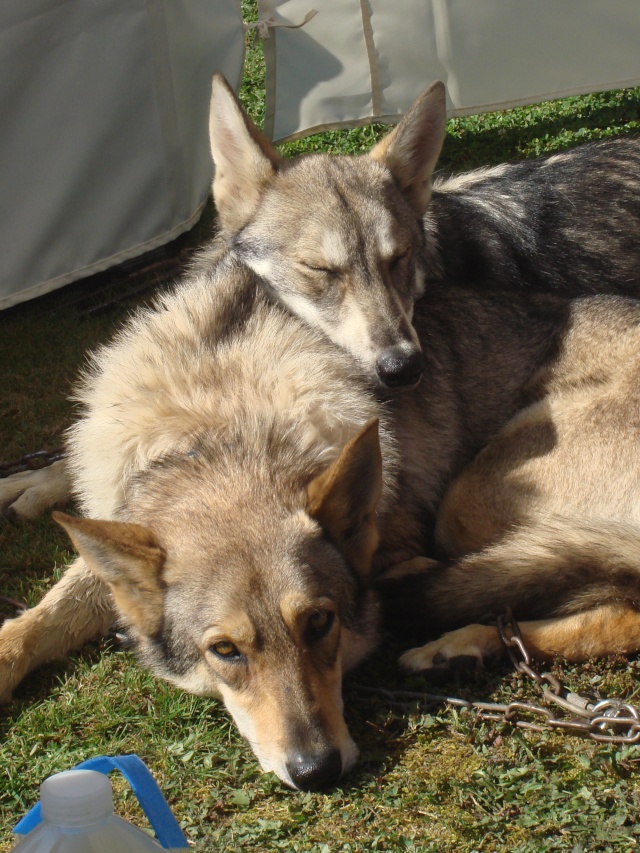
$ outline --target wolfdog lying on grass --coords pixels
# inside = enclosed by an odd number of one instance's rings
[[[520,620],[526,644],[542,657],[560,654],[572,660],[640,647],[639,558],[640,305],[617,296],[569,300],[557,296],[434,284],[414,308],[413,327],[424,356],[423,380],[414,391],[383,402],[361,361],[273,301],[235,241],[222,236],[174,292],[133,317],[112,343],[97,352],[77,394],[84,413],[69,432],[67,465],[83,518],[58,514],[80,557],[37,606],[0,627],[0,694],[5,701],[29,670],[104,633],[115,618],[124,622],[144,665],[188,691],[221,696],[263,766],[294,787],[310,790],[333,784],[355,763],[357,751],[342,717],[341,677],[380,642],[381,596],[427,639],[449,632],[403,657],[407,667],[442,670],[459,656],[482,660],[500,652],[497,631],[488,622],[509,605]],[[374,256],[412,281],[426,277],[423,234],[414,204],[431,175],[411,120],[395,129],[386,145],[358,162],[359,192],[341,194],[338,232],[347,244],[354,237]],[[317,169],[326,183],[351,186],[334,160],[320,156],[282,173],[282,188]],[[227,215],[244,215],[245,194],[224,192]],[[290,202],[302,220],[312,197],[290,192]]]

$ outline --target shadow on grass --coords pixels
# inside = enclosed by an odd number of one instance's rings
[[[0,720],[0,740],[2,740],[13,724],[19,720],[25,710],[44,702],[53,700],[55,695],[67,679],[75,674],[82,665],[87,668],[97,665],[106,654],[122,651],[120,645],[109,638],[104,641],[88,644],[80,651],[60,660],[49,662],[31,673],[17,686],[11,702],[1,707]]]
[[[412,745],[410,731],[421,718],[444,711],[449,707],[445,702],[430,701],[429,695],[448,696],[470,701],[495,701],[494,696],[503,686],[513,671],[508,664],[498,665],[494,669],[462,671],[451,675],[449,679],[436,684],[424,676],[403,672],[398,665],[398,658],[407,646],[388,640],[373,657],[345,679],[344,695],[346,723],[360,751],[359,763],[340,786],[344,791],[359,790],[368,783],[384,784],[386,775],[402,764],[405,753]],[[405,697],[406,693],[424,694],[425,701]]]
[[[537,140],[544,140],[547,153],[549,136],[555,138],[555,150],[562,150],[573,147],[588,140],[619,135],[632,135],[639,130],[623,126],[640,118],[640,90],[634,89],[612,94],[606,93],[592,96],[595,106],[582,106],[571,116],[559,112],[554,103],[543,105],[549,115],[545,118],[540,116],[538,105],[531,105],[532,117],[529,123],[522,123],[522,110],[518,111],[519,119],[511,124],[511,111],[504,111],[502,124],[495,126],[495,117],[481,116],[456,121],[464,123],[447,134],[444,150],[439,162],[440,168],[462,171],[482,165],[491,165],[532,155],[522,150]],[[491,120],[492,124],[485,128],[481,125]]]

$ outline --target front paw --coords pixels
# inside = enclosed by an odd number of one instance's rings
[[[12,699],[14,691],[27,671],[28,657],[28,634],[25,630],[28,626],[28,615],[31,611],[26,611],[26,613],[14,618],[6,619],[0,626],[0,705],[9,703]]]
[[[64,460],[59,460],[44,468],[22,472],[0,479],[0,511],[13,523],[26,520],[34,520],[52,508],[64,506],[70,499],[70,484]]]
[[[13,697],[13,691],[16,685],[13,675],[14,669],[12,661],[4,656],[0,647],[0,705],[9,704]]]
[[[495,627],[475,624],[445,634],[437,640],[405,652],[400,659],[400,665],[409,671],[425,673],[430,679],[435,681],[448,679],[456,671],[482,668],[485,662],[498,656],[501,650],[501,645],[498,633]]]

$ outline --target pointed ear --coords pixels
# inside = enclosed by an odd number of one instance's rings
[[[431,177],[444,141],[446,121],[446,100],[444,83],[436,81],[414,101],[398,125],[371,150],[369,156],[386,166],[392,173],[405,197],[418,216],[422,217],[425,213],[431,196]]]
[[[89,568],[110,587],[117,607],[128,623],[145,635],[150,635],[159,630],[163,613],[163,584],[161,573],[165,558],[164,551],[159,547],[150,531],[140,525],[109,521],[99,521],[73,517],[61,512],[53,512],[52,518],[65,529],[76,549]]]
[[[382,463],[378,432],[378,420],[372,420],[352,439],[344,447],[339,457],[328,469],[311,481],[307,488],[309,514],[324,527],[359,576],[364,580],[369,574],[372,558],[379,541],[375,513],[382,489]]]
[[[217,73],[213,77],[209,125],[211,150],[215,168],[213,192],[222,230],[236,232],[248,222],[259,201],[262,191],[274,176],[282,160],[281,156],[256,127],[241,107],[233,91],[221,74]]]

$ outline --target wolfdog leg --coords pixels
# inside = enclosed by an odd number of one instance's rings
[[[617,653],[630,653],[640,649],[640,613],[629,606],[612,603],[574,614],[541,620],[519,623],[525,646],[535,658],[544,660],[559,656],[569,661],[576,662]],[[506,652],[495,626],[473,624],[460,629],[446,633],[437,640],[407,652],[400,657],[401,666],[414,671],[428,671],[440,673],[455,668],[458,662],[475,663],[478,667],[485,661],[503,656]]]
[[[63,506],[69,501],[71,490],[69,478],[64,460],[59,460],[44,468],[16,474],[0,479],[0,508],[10,519],[35,519],[50,509]]]
[[[87,569],[82,559],[78,558],[61,579],[43,598],[38,604],[16,618],[5,621],[0,628],[0,702],[8,702],[16,685],[31,671],[42,663],[62,657],[71,651],[82,647],[86,642],[104,635],[114,620],[114,612],[107,586]]]

